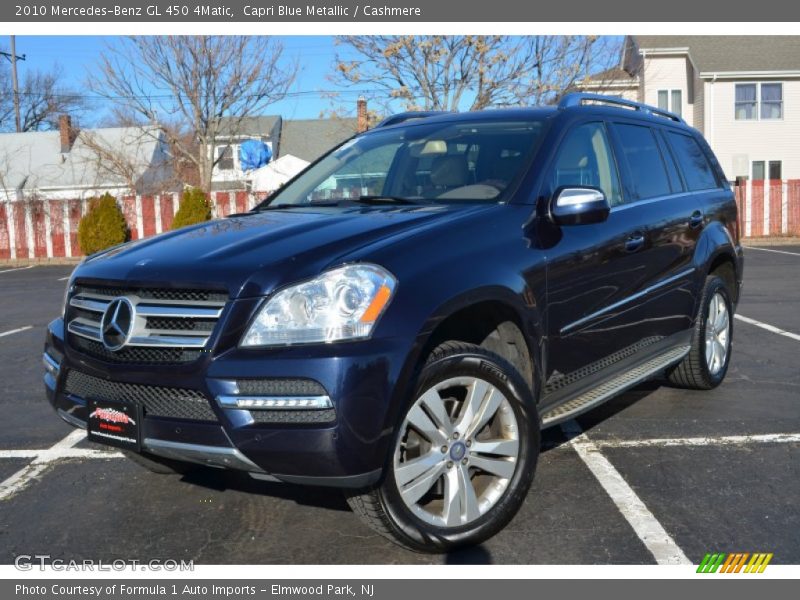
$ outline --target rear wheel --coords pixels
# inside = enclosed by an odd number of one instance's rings
[[[730,362],[733,327],[733,307],[730,293],[723,279],[712,273],[706,280],[694,329],[690,353],[669,373],[669,379],[674,385],[688,389],[708,390],[718,386],[725,377]]]
[[[392,458],[384,480],[378,488],[349,494],[348,503],[370,527],[399,544],[418,551],[441,552],[460,546],[479,543],[495,534],[511,520],[521,505],[532,480],[539,451],[538,419],[532,394],[522,378],[511,365],[498,356],[477,346],[450,342],[434,350],[422,371],[413,401],[404,416],[396,437]]]

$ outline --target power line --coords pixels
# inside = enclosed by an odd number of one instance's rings
[[[63,92],[59,92],[48,95],[55,98],[79,99],[94,100],[132,100],[136,99],[159,100],[167,100],[176,98],[175,94],[153,94],[117,95],[84,94]],[[282,97],[292,97],[308,95],[356,95],[386,92],[386,89],[378,88],[373,89],[353,89],[331,90],[304,90],[284,93]],[[38,96],[39,94],[35,92],[20,92],[19,94],[25,96]],[[261,96],[261,94],[243,94],[241,98],[251,98],[257,96]],[[209,95],[205,94],[199,94],[198,97],[203,98]]]

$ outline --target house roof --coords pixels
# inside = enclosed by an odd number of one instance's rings
[[[764,71],[800,71],[800,36],[633,36],[639,49],[689,49],[689,53],[699,73],[751,72]]]
[[[621,83],[626,82],[630,82],[632,85],[636,83],[636,76],[630,73],[622,67],[616,66],[591,75],[587,79],[587,81],[595,83],[601,83],[616,82]]]
[[[125,169],[132,179],[138,181],[157,166],[163,166],[167,159],[162,156],[162,133],[157,127],[124,127],[82,130],[78,134],[69,152],[62,154],[59,131],[12,133],[0,134],[0,190],[10,193],[14,191],[96,187],[100,188],[126,186],[129,180],[114,163],[125,165]]]
[[[263,137],[270,138],[280,135],[281,117],[276,115],[264,115],[260,116],[234,117],[220,117],[218,135],[222,136],[237,137],[241,136],[248,137]]]
[[[283,120],[279,150],[281,156],[289,154],[309,162],[313,162],[329,150],[357,133],[357,118],[328,118],[325,119]]]

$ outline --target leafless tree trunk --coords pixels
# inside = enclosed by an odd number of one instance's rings
[[[618,59],[618,43],[611,39],[592,36],[343,36],[336,41],[347,49],[347,59],[337,54],[333,79],[339,83],[364,86],[372,100],[389,104],[400,102],[406,110],[457,110],[463,108],[474,110],[495,106],[509,106],[552,102],[562,93],[588,74]]]
[[[140,116],[150,124],[172,123],[164,128],[170,146],[176,154],[176,158],[196,167],[201,188],[210,190],[213,168],[219,158],[213,152],[220,132],[220,119],[225,116],[233,120],[226,125],[226,133],[235,132],[244,117],[258,115],[270,104],[284,98],[297,72],[297,65],[283,60],[283,46],[269,36],[136,36],[117,42],[102,53],[98,72],[90,78],[89,85],[94,91],[124,110]],[[187,127],[191,133],[189,141],[185,135]]]

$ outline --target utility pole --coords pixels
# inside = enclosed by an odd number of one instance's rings
[[[0,50],[0,55],[5,57],[10,60],[12,67],[12,75],[13,95],[15,114],[16,131],[20,132],[21,128],[20,105],[16,60],[26,60],[26,54],[19,56],[16,54],[15,43],[15,37],[13,34],[10,38],[10,53],[2,52]]]

